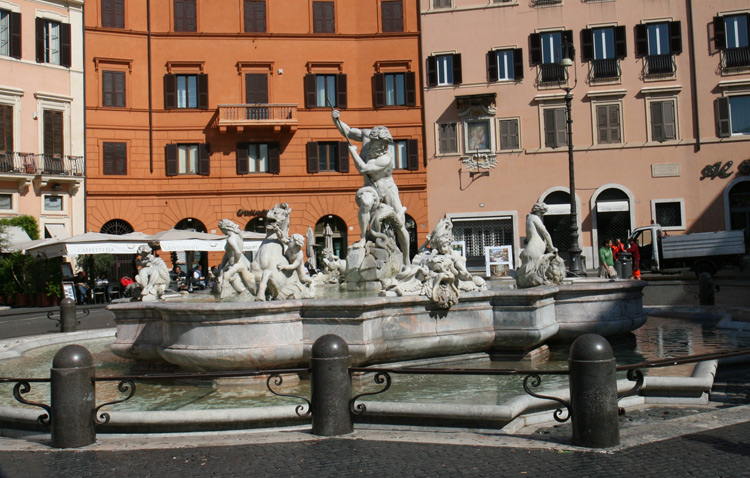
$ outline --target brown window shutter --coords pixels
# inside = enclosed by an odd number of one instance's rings
[[[673,21],[669,23],[670,49],[672,54],[678,54],[682,53],[681,21]]]
[[[513,50],[514,68],[514,80],[520,80],[524,78],[523,61],[523,49],[519,48]]]
[[[554,108],[555,116],[555,126],[556,134],[557,138],[556,143],[558,147],[560,146],[567,145],[568,142],[566,120],[566,112],[565,108]]]
[[[127,175],[127,143],[122,142],[120,143],[116,143],[115,154],[115,174],[122,175]]]
[[[269,143],[268,146],[268,173],[273,174],[280,174],[280,143]]]
[[[210,175],[210,144],[206,143],[198,144],[198,174],[206,176]]]
[[[336,170],[341,173],[347,173],[350,171],[349,162],[349,157],[348,142],[337,142],[337,161]]]
[[[636,56],[648,56],[648,47],[647,26],[644,24],[637,24],[635,27],[635,32]]]
[[[62,112],[45,110],[43,113],[44,143],[44,155],[62,155],[63,151]]]
[[[9,152],[14,150],[13,145],[13,106],[7,105],[0,105],[0,150]]]
[[[375,108],[380,108],[385,106],[385,75],[382,73],[375,73],[373,77],[373,103]]]
[[[267,74],[260,73],[262,74],[245,74],[245,99],[247,104],[263,104],[268,103],[268,78]]]
[[[407,140],[407,170],[414,171],[418,170],[419,166],[418,145],[418,141],[415,139]]]
[[[347,74],[337,74],[336,77],[336,107],[343,109],[347,108]]]
[[[676,122],[674,102],[670,101],[664,101],[663,106],[664,136],[665,140],[672,140],[676,139]]]
[[[307,169],[308,173],[319,173],[318,142],[308,142],[306,146],[307,152]]]
[[[68,67],[68,69],[71,65],[71,25],[64,23],[60,25],[60,47],[61,51],[60,55],[60,62],[61,66]]]
[[[598,142],[603,144],[612,142],[609,135],[609,123],[608,106],[597,106],[597,122],[598,138]]]
[[[462,69],[461,54],[453,54],[452,65],[453,63],[453,84],[458,84],[462,83]]]
[[[305,105],[305,108],[314,108],[317,106],[317,102],[316,79],[317,75],[313,74],[306,74],[304,78]]]
[[[581,60],[584,62],[588,62],[594,60],[594,48],[593,29],[584,29],[580,31],[581,41]]]
[[[175,144],[167,144],[165,147],[165,172],[166,176],[174,176],[178,175],[179,170],[178,163],[178,146]]]
[[[731,128],[730,111],[729,98],[725,97],[721,97],[716,99],[717,124],[718,136],[722,138],[731,137]]]
[[[416,77],[415,72],[405,72],[405,85],[406,91],[405,102],[406,106],[416,106],[416,99],[417,95],[416,84]]]
[[[726,48],[726,29],[725,20],[723,16],[718,16],[713,18],[714,36],[714,45],[717,50],[721,50]]]
[[[126,107],[126,91],[125,76],[125,72],[114,72],[114,106],[119,107]]]
[[[103,175],[110,175],[115,174],[115,143],[105,142],[103,145]]]
[[[208,74],[197,74],[197,87],[198,93],[197,97],[199,109],[209,109],[208,84]]]
[[[164,108],[168,110],[176,108],[177,99],[176,94],[177,84],[177,80],[176,75],[172,74],[165,74],[164,77]]]
[[[651,115],[652,141],[661,142],[665,140],[665,133],[662,102],[651,102]]]
[[[611,105],[608,107],[609,113],[610,139],[612,143],[621,143],[620,126],[620,116],[619,105]]]
[[[36,62],[40,63],[44,63],[45,59],[45,53],[44,32],[46,23],[44,19],[37,17],[35,20],[35,27],[36,55]]]
[[[110,107],[114,105],[114,77],[113,72],[109,71],[102,71],[102,105],[106,107]]]
[[[530,61],[531,65],[538,65],[542,63],[542,52],[541,35],[537,33],[534,33],[529,36],[530,56]]]
[[[615,56],[619,59],[623,59],[627,57],[627,41],[626,26],[617,26],[614,31],[615,43]]]
[[[557,136],[555,128],[555,109],[544,109],[544,119],[545,147],[550,148],[556,148],[558,145],[557,140]]]
[[[22,33],[21,14],[17,12],[11,12],[10,15],[10,56],[17,59],[21,58]]]
[[[237,144],[236,160],[236,172],[238,175],[247,174],[249,173],[249,164],[248,143],[243,142]]]
[[[487,52],[487,60],[488,68],[487,73],[488,77],[488,81],[493,82],[498,81],[498,69],[497,52],[493,50]]]
[[[437,60],[436,56],[429,56],[427,59],[427,86],[436,86],[438,81],[437,68]]]

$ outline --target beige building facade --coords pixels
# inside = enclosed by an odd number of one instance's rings
[[[470,265],[483,266],[485,246],[512,245],[515,258],[523,246],[525,217],[535,202],[544,201],[551,207],[544,220],[558,249],[566,252],[570,243],[570,199],[566,88],[570,88],[573,154],[580,243],[588,269],[599,265],[596,251],[603,238],[625,237],[628,231],[656,221],[670,234],[750,228],[750,50],[748,43],[750,3],[742,0],[608,0],[421,0],[422,53],[425,58],[424,98],[430,225],[445,215],[453,220],[456,239],[465,242]],[[561,66],[563,57],[572,57],[572,67]]]
[[[84,165],[83,1],[77,0],[0,0],[0,217],[30,215],[38,219],[41,237],[65,237],[85,232]]]

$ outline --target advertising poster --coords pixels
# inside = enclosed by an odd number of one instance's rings
[[[508,245],[503,246],[491,246],[485,247],[486,276],[491,278],[494,277],[505,277],[509,275],[509,271],[513,268],[513,261],[512,246]]]
[[[466,249],[465,241],[453,241],[452,244],[452,249],[456,252],[457,252],[464,258],[466,258],[465,248]]]

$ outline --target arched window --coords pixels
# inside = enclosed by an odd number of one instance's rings
[[[406,214],[405,217],[405,225],[409,235],[409,255],[411,259],[416,255],[418,246],[417,229],[416,222],[410,215]]]
[[[623,190],[616,188],[610,188],[601,192],[596,199],[596,220],[599,242],[609,239],[619,238],[625,240],[632,227],[630,220],[630,208],[629,197]]]
[[[348,243],[347,240],[347,225],[340,217],[332,215],[328,215],[318,220],[315,227],[315,235],[316,243],[319,247],[316,248],[316,254],[319,264],[322,263],[320,259],[320,254],[326,245],[332,248],[335,255],[342,259],[346,257]]]
[[[263,216],[257,216],[248,222],[245,227],[245,231],[254,232],[264,234],[266,234],[265,217]]]
[[[184,265],[184,269],[186,273],[191,274],[195,266],[200,264],[204,272],[209,270],[208,255],[206,252],[196,251],[187,251],[185,252],[178,252],[172,255],[172,259],[173,265],[179,264]],[[177,223],[173,228],[181,230],[187,230],[206,233],[207,229],[201,221],[194,218],[185,218]]]
[[[174,227],[176,229],[185,230],[189,230],[193,231],[206,233],[207,230],[204,224],[200,221],[194,218],[185,218],[177,223]]]
[[[105,223],[100,229],[100,233],[117,235],[121,235],[128,234],[134,232],[133,227],[127,222],[123,220],[119,219],[114,219]]]
[[[730,228],[733,230],[745,230],[746,248],[750,248],[750,180],[740,182],[734,185],[728,193],[730,221]]]
[[[566,191],[557,190],[552,192],[545,197],[542,201],[549,207],[549,211],[543,216],[543,222],[552,239],[553,244],[558,250],[563,259],[568,260],[567,252],[570,247],[570,225],[571,221],[570,210],[570,194]]]

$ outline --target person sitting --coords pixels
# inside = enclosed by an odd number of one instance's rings
[[[74,283],[76,287],[77,297],[77,304],[84,304],[88,303],[89,291],[85,272],[82,270],[77,273],[77,274],[74,280]]]
[[[110,293],[112,289],[106,276],[103,272],[95,281],[95,285],[96,289],[101,289],[104,293],[105,301],[110,302],[111,300]]]
[[[206,289],[205,277],[202,271],[202,267],[199,263],[194,270],[192,276],[193,282],[193,286],[199,288],[201,291]]]
[[[187,290],[188,288],[186,281],[186,276],[185,272],[181,270],[180,266],[175,266],[172,272],[172,280],[175,281],[177,289],[181,291],[182,290]]]
[[[138,288],[138,286],[132,278],[128,276],[123,276],[120,280],[120,285],[121,283],[123,297],[133,297],[134,290]]]

